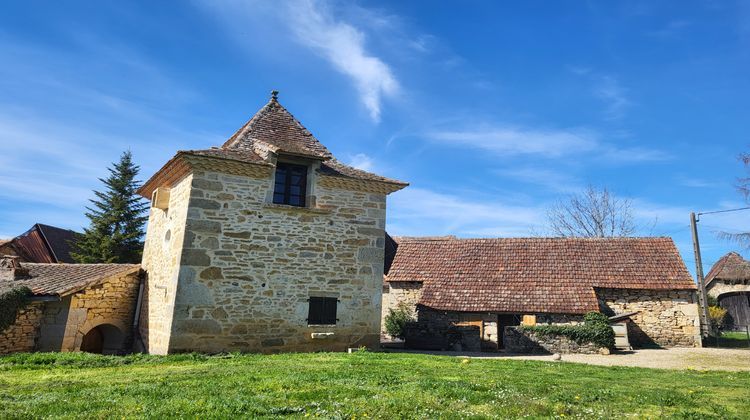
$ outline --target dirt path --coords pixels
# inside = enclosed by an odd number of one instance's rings
[[[646,349],[609,355],[563,354],[561,361],[606,366],[624,366],[669,369],[721,370],[736,371],[750,371],[750,349],[687,348],[672,348],[670,349]],[[515,355],[478,353],[440,352],[422,352],[437,355],[446,355],[483,358],[511,359],[553,361],[553,357],[548,355]]]

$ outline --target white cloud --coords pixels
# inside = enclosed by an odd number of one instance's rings
[[[389,234],[402,235],[423,236],[453,234],[460,236],[529,236],[532,229],[542,223],[544,212],[542,208],[506,204],[492,197],[482,197],[486,200],[469,200],[465,197],[478,197],[470,192],[464,192],[460,195],[445,194],[421,188],[409,187],[390,196],[388,201],[389,219]]]
[[[483,124],[476,128],[461,130],[430,131],[423,135],[430,140],[454,146],[462,146],[485,151],[497,156],[534,155],[547,158],[559,158],[569,156],[579,157],[586,155],[604,159],[609,162],[622,163],[663,161],[672,158],[668,154],[658,150],[640,147],[619,147],[614,144],[601,141],[597,132],[586,129],[539,129],[514,126]]]
[[[565,155],[591,151],[597,148],[598,143],[593,133],[583,130],[544,130],[514,127],[510,126],[485,126],[475,129],[448,131],[434,131],[427,134],[428,137],[439,142],[485,150],[494,154],[511,156],[516,155],[534,154],[553,158]]]
[[[526,167],[508,168],[495,171],[498,175],[516,180],[524,183],[542,186],[548,189],[556,192],[567,193],[575,192],[581,189],[580,180],[573,176],[561,171],[540,167],[534,167],[528,166]]]
[[[266,34],[270,31],[276,31],[281,27],[289,36],[292,41],[303,46],[324,59],[337,71],[349,78],[358,92],[360,100],[374,121],[380,121],[383,97],[394,97],[400,90],[399,84],[390,66],[366,48],[366,35],[362,26],[375,30],[388,25],[390,17],[376,14],[360,8],[359,18],[360,28],[340,16],[335,16],[329,2],[325,0],[293,0],[276,3],[256,1],[235,1],[220,2],[199,1],[198,4],[221,19],[224,28],[231,28],[231,35],[246,46],[248,26],[268,25],[267,20],[272,20],[271,27],[260,33],[267,36],[262,43],[269,44],[275,36]],[[259,46],[254,45],[253,48],[265,48],[264,44]]]
[[[287,8],[289,27],[296,36],[298,42],[308,47],[329,61],[335,69],[351,78],[359,93],[361,100],[368,110],[373,120],[378,121],[381,113],[381,101],[383,96],[391,96],[397,93],[399,86],[389,66],[366,50],[364,33],[359,29],[346,22],[335,19],[326,3],[314,0],[299,0],[289,4]]]
[[[374,163],[373,159],[369,156],[363,153],[359,153],[354,155],[349,158],[348,163],[352,167],[366,171],[371,171],[374,167]]]

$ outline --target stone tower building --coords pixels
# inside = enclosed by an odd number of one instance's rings
[[[379,340],[384,259],[384,233],[387,195],[403,188],[408,184],[349,167],[336,160],[330,152],[280,104],[274,91],[271,100],[221,147],[199,150],[180,151],[144,184],[139,193],[152,200],[142,264],[147,276],[138,332],[146,352],[160,354],[188,351],[257,351],[261,352],[339,350],[359,345],[376,346]]]

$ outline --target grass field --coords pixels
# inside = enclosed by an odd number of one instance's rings
[[[719,372],[675,371],[514,360],[484,360],[411,354],[363,353],[354,354],[332,353],[264,355],[233,355],[214,357],[198,355],[109,357],[86,354],[24,354],[0,357],[0,418],[77,417],[94,418],[153,417],[205,417],[222,418],[279,416],[341,418],[381,418],[540,417],[613,418],[629,414],[639,417],[714,418],[747,418],[750,414],[750,372]]]
[[[743,331],[739,332],[735,331],[723,331],[718,339],[714,337],[709,337],[707,344],[712,347],[735,348],[745,348],[750,349],[750,341],[747,332]]]

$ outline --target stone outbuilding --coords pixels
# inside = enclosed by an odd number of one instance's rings
[[[150,353],[249,351],[258,352],[344,350],[348,347],[379,345],[386,208],[386,196],[408,184],[350,167],[342,163],[278,102],[275,91],[270,101],[221,146],[202,150],[180,151],[143,185],[139,193],[152,201],[142,265],[148,276],[139,327],[142,349]]]
[[[33,293],[28,304],[18,311],[15,322],[0,333],[0,354],[36,351],[85,351],[97,353],[114,354],[129,352],[133,342],[132,332],[140,285],[140,264],[56,264],[20,263],[17,257],[4,257],[0,266],[0,292],[22,286],[28,287]]]
[[[717,299],[719,305],[727,310],[729,326],[737,327],[750,325],[750,261],[745,260],[741,255],[735,252],[730,252],[722,257],[711,269],[705,279],[707,294]]]
[[[468,349],[498,350],[507,345],[506,328],[522,324],[574,324],[582,321],[585,313],[596,310],[610,316],[627,314],[630,344],[634,346],[701,346],[696,287],[671,238],[527,238],[459,239],[454,237],[416,238],[396,237],[387,249],[396,250],[385,275],[384,317],[391,308],[405,305],[413,310],[418,320],[414,332],[420,345],[437,348],[445,346],[445,337],[436,336],[436,331],[448,331],[448,327],[474,327],[480,337]]]

